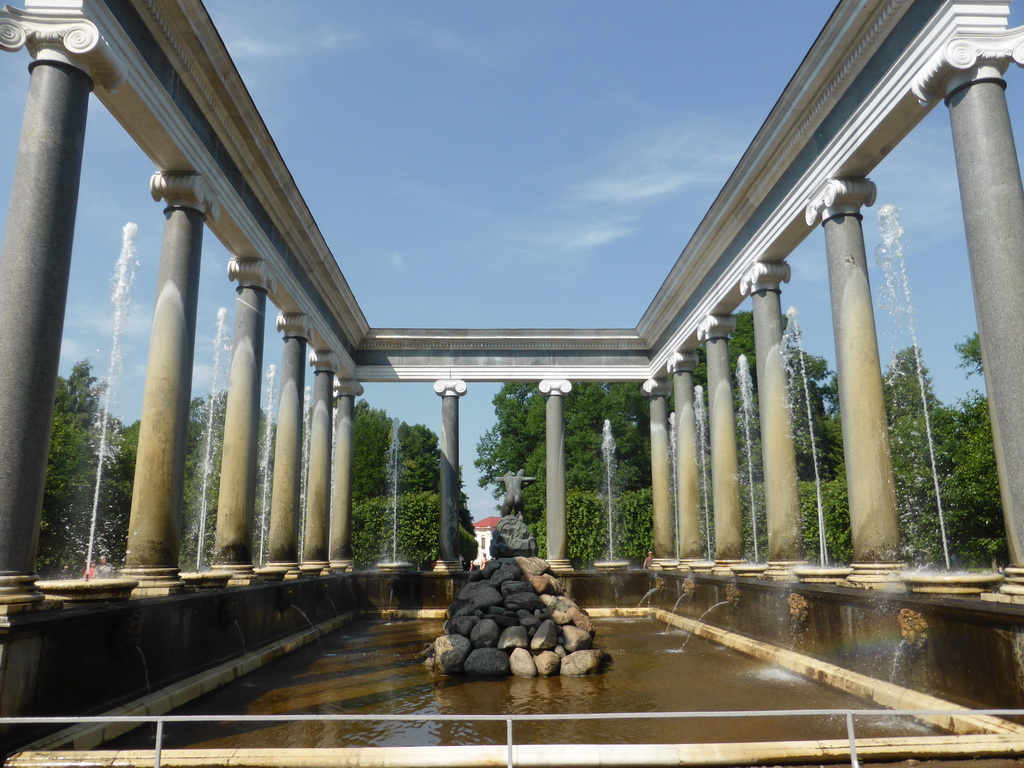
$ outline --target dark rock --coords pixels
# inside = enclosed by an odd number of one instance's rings
[[[517,556],[534,557],[538,550],[536,541],[525,522],[516,515],[506,515],[500,519],[494,531],[490,547],[492,557],[513,557]]]
[[[564,657],[561,662],[560,673],[567,676],[580,676],[599,672],[605,657],[604,652],[598,649],[576,651]]]
[[[527,610],[533,610],[541,605],[539,596],[532,592],[520,592],[507,596],[504,603],[507,608],[514,610],[522,609]]]
[[[470,640],[460,635],[444,635],[435,639],[434,648],[434,667],[443,674],[455,674],[463,672],[464,664],[472,649]]]
[[[555,652],[546,650],[539,653],[534,657],[537,673],[542,676],[551,676],[560,674],[561,659]]]
[[[476,676],[504,676],[509,674],[509,657],[507,653],[496,648],[477,648],[471,652],[465,660],[463,667],[466,674]]]
[[[450,634],[456,634],[469,637],[474,626],[478,625],[480,618],[469,614],[468,616],[460,616],[450,620],[446,626],[446,631]]]
[[[504,629],[510,627],[519,625],[520,621],[517,617],[510,617],[506,615],[496,615],[487,617],[496,623],[500,629]]]
[[[530,582],[515,580],[508,580],[501,583],[500,590],[504,597],[514,594],[523,592],[534,593],[535,591]]]
[[[468,602],[475,609],[484,610],[493,605],[500,605],[503,599],[499,591],[486,583],[482,583],[479,587],[471,592],[466,598]]]
[[[496,605],[492,605],[487,608],[487,613],[489,617],[496,615],[504,615],[505,609],[502,605],[498,604]]]
[[[558,638],[558,629],[555,623],[551,620],[547,620],[541,624],[531,640],[530,647],[532,651],[553,650],[557,644]]]
[[[481,578],[488,579],[501,567],[501,563],[496,560],[488,561],[481,570]]]
[[[501,631],[497,623],[492,618],[486,618],[479,622],[472,630],[469,638],[474,648],[492,648],[496,647]]]
[[[516,612],[520,618],[533,618],[533,612],[525,609],[518,609]]]
[[[507,563],[501,566],[490,578],[490,584],[494,587],[500,589],[503,583],[510,581],[519,581],[522,575],[521,570],[513,564]]]
[[[529,637],[526,628],[521,626],[513,626],[503,630],[499,638],[497,646],[500,650],[505,650],[513,648],[528,648],[529,644]]]
[[[541,623],[541,620],[531,615],[531,616],[520,618],[520,624],[528,629],[532,628],[535,629],[539,627]]]
[[[522,677],[533,677],[537,676],[538,672],[534,659],[530,652],[524,648],[516,647],[512,652],[509,658],[509,668],[512,675]]]
[[[459,613],[468,603],[464,599],[456,598],[449,606],[447,610],[447,614],[449,618],[459,615]]]

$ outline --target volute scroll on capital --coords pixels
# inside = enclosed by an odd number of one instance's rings
[[[763,291],[779,291],[781,283],[788,283],[791,277],[791,268],[789,264],[784,262],[755,262],[740,281],[740,289],[742,294],[746,296]]]
[[[340,397],[345,396],[356,397],[360,396],[364,393],[364,389],[359,381],[355,379],[339,379],[334,380],[334,393],[335,397]]]
[[[681,350],[674,353],[668,362],[666,367],[669,374],[683,373],[692,372],[698,364],[698,356],[695,351]]]
[[[74,67],[84,72],[97,84],[112,93],[124,82],[126,75],[123,64],[104,39],[94,23],[70,9],[65,13],[41,13],[3,5],[0,9],[0,51],[16,52],[25,46],[35,60],[60,62]]]
[[[282,312],[277,315],[276,326],[277,330],[283,334],[286,338],[291,337],[302,338],[308,340],[312,334],[310,325],[307,316],[302,313]]]
[[[911,91],[923,107],[928,105],[959,87],[975,80],[989,78],[1000,78],[1011,62],[1024,67],[1024,26],[976,36],[954,38],[948,41],[925,65],[912,83]]]
[[[466,382],[462,380],[438,380],[433,383],[433,388],[436,394],[442,397],[461,397],[466,394],[468,388]]]
[[[229,280],[238,283],[238,288],[247,287],[259,288],[273,293],[276,288],[276,281],[266,261],[260,258],[240,258],[236,257],[229,260],[227,270]]]
[[[340,367],[339,357],[330,349],[323,349],[311,348],[309,352],[309,363],[317,372],[326,371],[336,374]]]
[[[809,227],[819,222],[823,223],[836,216],[854,214],[859,214],[860,208],[873,205],[876,199],[877,189],[875,184],[866,178],[831,178],[826,181],[815,195],[807,201],[805,220]]]
[[[209,185],[201,174],[190,172],[158,171],[150,179],[150,190],[152,198],[156,201],[164,201],[168,207],[183,207],[192,209],[215,221],[220,218],[220,205],[216,200]]]
[[[667,380],[653,379],[648,379],[640,386],[643,392],[648,398],[667,397],[671,392],[671,387]]]
[[[543,380],[539,382],[538,388],[541,394],[546,398],[550,396],[567,396],[572,390],[572,383],[566,380]]]
[[[709,314],[702,320],[698,326],[697,333],[698,340],[704,342],[717,339],[727,339],[736,329],[736,319],[734,315],[730,314]]]

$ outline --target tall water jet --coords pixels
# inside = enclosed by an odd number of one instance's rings
[[[208,497],[209,485],[215,469],[214,455],[219,441],[215,433],[215,427],[219,421],[224,383],[227,377],[226,362],[229,358],[228,310],[222,306],[217,312],[216,331],[213,343],[214,348],[212,362],[210,394],[208,400],[203,442],[202,462],[199,469],[202,478],[198,517],[198,535],[196,555],[196,572],[201,571],[204,553],[209,503]]]
[[[111,351],[106,374],[103,381],[103,404],[99,419],[99,441],[97,451],[97,466],[90,522],[89,535],[85,565],[86,573],[90,570],[96,542],[99,505],[104,463],[109,454],[108,433],[110,418],[117,405],[118,383],[123,370],[123,358],[122,341],[124,330],[130,315],[131,292],[139,261],[137,251],[137,224],[129,222],[123,226],[121,250],[111,280],[111,300],[114,306]]]
[[[273,420],[276,410],[278,370],[276,364],[270,364],[266,373],[266,385],[264,414],[264,428],[261,438],[260,455],[261,509],[259,523],[259,562],[261,566],[265,565],[266,558],[267,530],[269,514],[271,483],[271,456],[273,429],[274,424]]]
[[[710,508],[708,492],[709,481],[707,476],[708,470],[707,464],[708,448],[707,414],[703,387],[697,384],[694,388],[694,411],[698,440],[698,453],[700,464],[699,470],[702,499],[702,507],[704,519],[704,534],[707,550],[707,556],[709,561],[713,559],[712,543],[713,533],[710,515]]]
[[[298,558],[300,562],[304,562],[304,548],[306,517],[306,507],[308,488],[308,476],[310,449],[312,415],[313,411],[313,388],[307,384],[304,391],[303,433],[302,453],[300,475],[300,494],[298,548]]]
[[[391,438],[386,455],[386,463],[389,503],[389,522],[391,530],[390,550],[386,561],[378,564],[379,569],[392,571],[407,569],[411,565],[398,559],[398,515],[401,465],[400,428],[400,421],[397,417],[392,422]]]
[[[669,415],[669,454],[670,476],[670,509],[672,509],[673,535],[676,549],[675,556],[677,560],[681,558],[680,541],[679,516],[677,512],[678,508],[678,466],[677,449],[678,435],[676,421],[676,414],[673,410]]]
[[[899,209],[892,205],[883,205],[878,210],[878,227],[882,241],[875,250],[876,263],[883,269],[885,279],[880,291],[880,305],[887,308],[897,331],[905,330],[910,339],[922,407],[933,487],[946,570],[952,568],[945,523],[945,517],[936,460],[924,371],[917,337],[916,316],[906,272],[903,250],[903,229],[899,222]]]
[[[595,567],[600,570],[623,570],[628,567],[628,561],[615,558],[615,550],[617,543],[616,509],[615,505],[617,466],[616,446],[610,421],[606,419],[603,424],[601,450],[603,465],[602,490],[601,495],[604,501],[607,538],[607,556],[606,560],[594,562]]]
[[[787,323],[782,342],[790,389],[790,401],[794,401],[802,394],[806,413],[809,441],[815,480],[819,546],[819,564],[824,567],[830,565],[826,542],[819,460],[815,436],[813,415],[809,391],[808,379],[802,344],[802,330],[797,320],[798,311],[792,306],[786,311]],[[793,391],[794,383],[799,381],[802,385],[802,392],[798,392],[795,398]]]
[[[752,378],[747,357],[741,354],[738,359],[736,376],[739,390],[741,395],[741,422],[745,437],[745,450],[747,467],[750,516],[751,520],[754,556],[754,562],[760,562],[759,551],[758,518],[755,495],[753,449],[751,426],[753,418],[753,389]]]

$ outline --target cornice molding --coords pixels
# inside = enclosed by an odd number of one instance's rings
[[[360,396],[364,393],[364,389],[359,381],[355,379],[339,379],[335,379],[334,388],[334,393],[336,397],[356,397]]]
[[[414,329],[376,329],[371,331],[360,341],[359,351],[386,350],[541,350],[594,350],[599,351],[612,350],[647,351],[647,344],[631,331],[586,332],[558,331],[535,331],[531,329],[498,331],[460,330],[435,330],[420,332]]]
[[[756,262],[744,276],[740,283],[741,293],[745,296],[762,291],[779,291],[781,284],[789,282],[791,277],[791,266],[786,262]]]
[[[442,397],[461,397],[465,395],[468,389],[465,381],[458,379],[447,379],[445,380],[439,380],[434,382],[433,388],[436,394]]]
[[[156,201],[164,201],[168,207],[182,207],[194,210],[215,221],[219,219],[220,207],[204,177],[200,174],[188,172],[174,172],[158,171],[150,179],[150,190],[152,198]]]
[[[697,365],[699,359],[697,353],[693,351],[678,351],[672,356],[667,365],[667,372],[670,374],[684,373],[693,371]]]
[[[667,397],[671,392],[671,387],[666,380],[652,379],[648,379],[640,386],[643,392],[648,398],[655,399],[653,398]]]
[[[276,322],[276,327],[286,338],[291,337],[302,338],[308,340],[311,335],[311,328],[307,315],[300,313],[287,313],[283,312],[278,314]]]
[[[861,207],[874,205],[878,188],[869,179],[834,178],[826,181],[817,193],[807,201],[805,220],[808,226],[813,226],[820,221],[823,223],[838,215],[858,214]]]
[[[15,52],[25,47],[36,61],[57,61],[77,68],[86,73],[94,83],[111,92],[115,91],[125,80],[125,69],[121,61],[103,38],[95,24],[65,4],[53,2],[35,2],[31,11],[9,6],[0,7],[0,50]]]
[[[730,314],[708,314],[700,323],[698,327],[697,334],[698,340],[704,342],[719,339],[728,339],[736,329],[736,319],[734,315]]]
[[[541,394],[546,398],[553,396],[559,397],[563,397],[569,394],[572,390],[572,384],[568,380],[562,379],[546,379],[539,382],[538,388]]]
[[[236,257],[229,260],[227,270],[229,280],[238,283],[239,287],[253,287],[263,289],[272,293],[276,287],[276,282],[266,261],[259,258],[240,258]]]

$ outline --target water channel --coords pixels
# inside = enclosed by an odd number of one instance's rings
[[[174,714],[286,714],[291,713],[470,714],[757,710],[875,708],[867,702],[717,645],[649,619],[597,619],[597,644],[611,654],[614,662],[604,674],[586,677],[476,679],[436,676],[419,661],[419,650],[440,632],[440,621],[363,622],[348,626],[291,655],[181,708]],[[251,723],[167,724],[165,746],[178,748],[379,747],[505,743],[504,723],[368,723],[307,721],[296,723]],[[782,718],[768,716],[745,719],[586,721],[516,724],[516,743],[701,743],[846,738],[844,718]],[[858,737],[923,735],[940,732],[913,720],[887,716],[857,722]],[[143,729],[111,746],[118,748],[152,748],[152,734]]]

